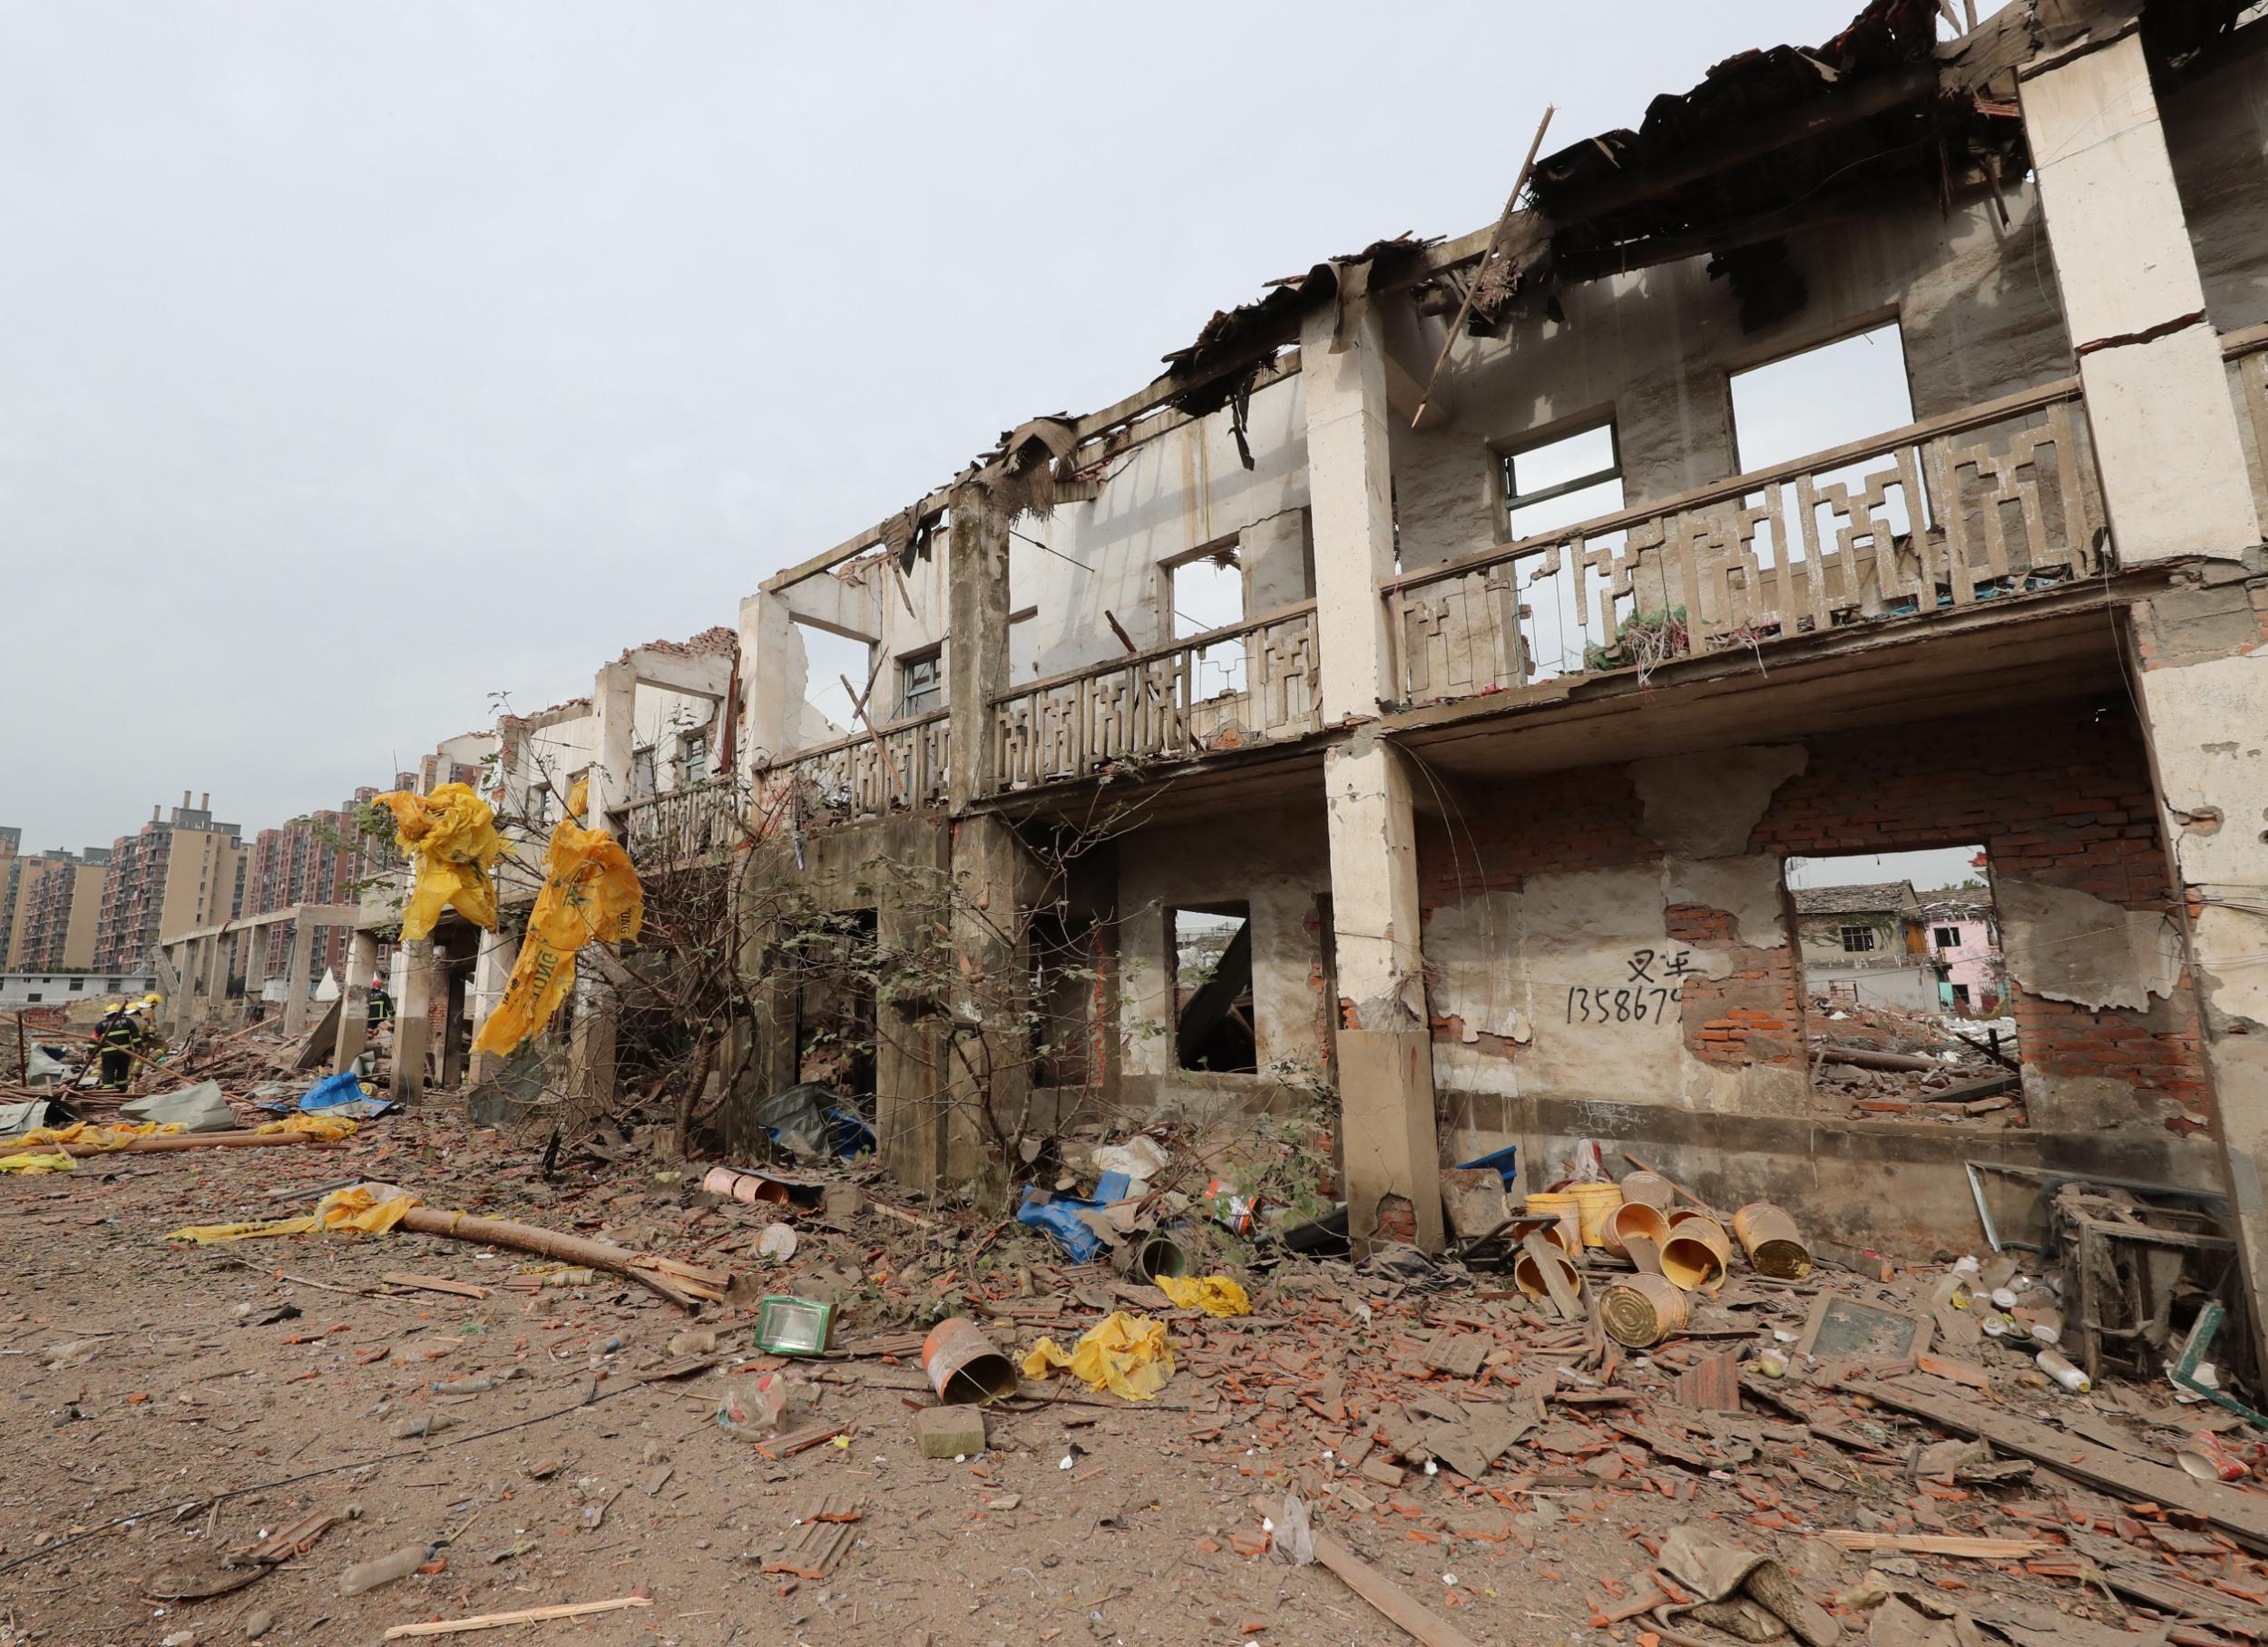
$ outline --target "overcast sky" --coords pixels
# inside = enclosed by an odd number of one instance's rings
[[[1382,235],[1461,233],[1495,217],[1543,103],[1559,103],[1549,148],[1641,118],[1646,102],[1745,45],[1820,41],[1848,22],[1856,0],[1708,6],[1647,0],[1602,8],[1323,4],[774,7],[748,4],[0,4],[0,823],[23,826],[26,850],[106,842],[194,789],[249,832],[382,782],[444,736],[491,723],[496,691],[524,711],[587,691],[593,670],[629,645],[727,623],[762,577],[903,507],[1027,416],[1092,409],[1139,387],[1217,309]]]

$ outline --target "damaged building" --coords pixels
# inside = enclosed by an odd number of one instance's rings
[[[1948,40],[1928,5],[1877,4],[1823,47],[1742,53],[1622,130],[1546,152],[1507,217],[1453,240],[1391,240],[1320,265],[1214,321],[1150,387],[1092,416],[1037,418],[904,512],[767,581],[740,612],[740,735],[761,850],[820,903],[890,936],[904,922],[875,864],[926,865],[1006,918],[963,923],[963,976],[1022,987],[1025,1023],[992,1022],[976,985],[957,1028],[883,1037],[872,1080],[883,1156],[910,1183],[958,1184],[983,1170],[956,1042],[989,1030],[1048,1046],[992,1073],[1055,1125],[1259,1113],[1327,1093],[1355,1240],[1443,1240],[1438,1169],[1516,1143],[1532,1162],[1599,1138],[1729,1201],[1768,1196],[1836,1235],[1926,1248],[1972,1216],[1963,1162],[1978,1157],[2228,1194],[2256,1286],[2268,1267],[2256,1155],[2267,1142],[2268,591],[2261,552],[2268,369],[2263,34],[2234,5],[2019,5]],[[1976,843],[1987,854],[2028,1124],[1983,1134],[1822,1113],[1805,1055],[1813,993],[1786,859]],[[819,640],[854,642],[869,666],[859,726],[815,744],[799,727]],[[800,1074],[793,1002],[772,1015],[758,1091]],[[1857,397],[1834,387],[1857,348],[1883,392]],[[1077,957],[1053,982],[1031,946]]]

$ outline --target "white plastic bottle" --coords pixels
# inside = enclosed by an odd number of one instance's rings
[[[2037,1365],[2066,1389],[2074,1393],[2086,1393],[2091,1389],[2091,1381],[2082,1370],[2056,1349],[2047,1348],[2040,1351],[2036,1358]]]

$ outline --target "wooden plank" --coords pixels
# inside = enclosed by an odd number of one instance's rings
[[[1955,1434],[1987,1438],[1996,1448],[2023,1456],[2057,1472],[2114,1495],[2195,1515],[2254,1551],[2268,1553],[2268,1499],[2195,1479],[2180,1469],[2145,1461],[1966,1399],[1914,1389],[1901,1383],[1845,1380],[1840,1387],[1899,1411],[1921,1417]]]
[[[1552,1303],[1563,1319],[1573,1321],[1584,1319],[1585,1315],[1575,1290],[1569,1283],[1562,1267],[1564,1254],[1546,1240],[1540,1230],[1531,1230],[1524,1237],[1520,1244],[1545,1281]]]
[[[1889,1551],[1906,1554],[1990,1560],[2012,1560],[2037,1554],[2057,1546],[2037,1541],[1937,1534],[1895,1534],[1857,1531],[1826,1530],[1821,1535],[1843,1550],[1862,1553]]]
[[[488,1289],[444,1278],[426,1277],[403,1272],[389,1272],[381,1275],[380,1279],[384,1285],[435,1291],[476,1300],[487,1299],[490,1295]]]
[[[1315,1559],[1349,1586],[1354,1593],[1425,1647],[1479,1647],[1476,1642],[1448,1620],[1431,1610],[1329,1534],[1318,1531],[1312,1534]]]
[[[535,1607],[454,1620],[423,1622],[393,1626],[385,1631],[382,1641],[455,1634],[557,1619],[582,1617],[654,1604],[650,1596],[633,1595],[600,1602]]]

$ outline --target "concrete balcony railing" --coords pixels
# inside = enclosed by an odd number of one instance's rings
[[[1863,622],[1962,608],[2096,574],[2102,507],[2076,377],[1801,458],[1406,575],[1384,585],[1397,682],[1407,704],[1516,690],[1544,680],[1645,670],[1677,658],[1733,649],[1762,649],[1779,640]]]
[[[1002,791],[1090,776],[1102,771],[1296,739],[1318,730],[1320,680],[1313,600],[1255,618],[1017,688],[992,700],[995,789]]]
[[[622,838],[635,865],[644,873],[682,867],[731,848],[743,839],[744,799],[738,787],[727,779],[711,779],[633,800],[619,810]]]
[[[767,777],[776,795],[782,781],[787,786],[786,799],[797,823],[805,828],[856,821],[944,804],[947,798],[951,752],[949,712],[942,710],[795,754],[767,769]]]

